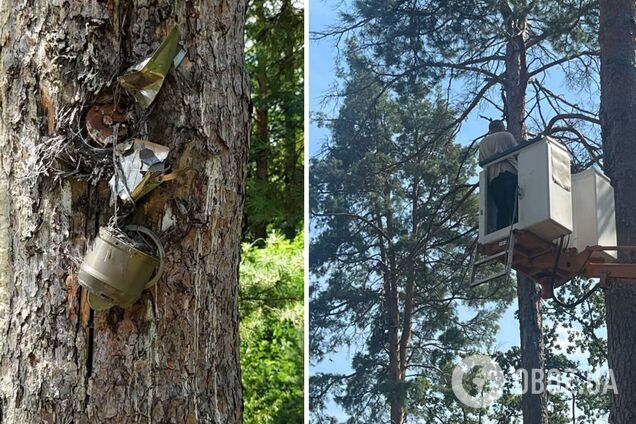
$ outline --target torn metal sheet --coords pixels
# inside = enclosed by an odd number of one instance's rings
[[[116,146],[117,163],[115,173],[109,182],[112,192],[125,201],[134,202],[163,182],[166,160],[170,151],[168,147],[140,139],[134,139],[133,141]]]
[[[179,50],[173,61],[172,65],[175,69],[176,68],[180,65],[183,60],[184,59],[187,52],[184,45],[180,43],[179,46]]]
[[[184,170],[178,170],[168,174],[162,174],[154,172],[147,172],[141,182],[132,193],[132,198],[136,201],[148,193],[156,188],[164,182],[170,181],[176,178]]]
[[[120,85],[129,91],[141,105],[147,108],[154,100],[162,86],[165,78],[171,67],[179,64],[185,55],[185,49],[179,45],[179,31],[175,26],[166,38],[152,56],[146,59],[140,63],[130,68],[126,74],[118,78]]]

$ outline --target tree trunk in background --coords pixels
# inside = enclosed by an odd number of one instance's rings
[[[533,370],[544,370],[544,350],[542,321],[541,298],[534,281],[522,275],[518,274],[517,281],[520,331],[521,368],[527,371],[529,379],[531,379]],[[522,410],[525,424],[548,423],[547,398],[545,391],[532,395],[530,381],[524,382],[528,389],[526,393],[522,395]]]
[[[400,355],[400,339],[399,335],[400,321],[400,306],[397,276],[397,266],[394,248],[392,242],[395,232],[391,202],[391,188],[387,185],[383,191],[384,201],[383,209],[386,220],[385,225],[379,217],[376,223],[377,227],[387,234],[387,240],[379,238],[379,249],[383,264],[387,264],[383,273],[383,302],[382,306],[388,341],[387,352],[389,357],[388,374],[389,389],[384,394],[390,405],[390,424],[404,424],[405,416],[405,397],[403,393],[403,384],[404,380],[401,374]]]
[[[249,91],[243,63],[243,30],[245,6],[243,0],[214,2],[153,0],[73,2],[35,0],[3,2],[0,8],[0,114],[0,355],[0,423],[20,423],[241,422],[242,413],[238,350],[237,274],[249,130],[248,113]],[[77,285],[78,264],[99,228],[112,214],[106,177],[95,186],[69,177],[56,184],[48,176],[29,178],[37,148],[54,136],[67,137],[68,143],[91,96],[112,78],[151,53],[175,23],[189,52],[179,68],[171,71],[149,117],[146,137],[171,148],[171,159],[177,169],[189,166],[189,170],[180,178],[157,189],[139,202],[132,221],[159,231],[166,250],[166,271],[159,283],[131,308],[92,313],[85,302],[86,292]]]
[[[508,17],[507,22],[507,34],[518,34],[509,39],[506,51],[506,68],[504,85],[507,128],[519,143],[526,138],[525,119],[525,103],[528,78],[525,45],[525,39],[527,32],[527,23],[525,18],[516,18]],[[544,352],[542,323],[541,300],[536,288],[536,284],[530,279],[517,272],[517,286],[519,313],[520,335],[521,368],[527,371],[527,375],[531,377],[533,369],[544,370]],[[548,422],[546,393],[532,394],[529,389],[522,397],[523,424],[543,424]]]
[[[601,51],[601,122],[605,169],[615,191],[617,239],[618,245],[636,245],[636,108],[634,104],[636,97],[636,38],[636,3],[632,0],[601,0],[600,41]],[[636,305],[636,281],[612,281],[606,293],[606,302],[608,337],[608,363],[614,374],[618,395],[611,396],[610,422],[616,424],[636,423]],[[636,256],[631,252],[620,252],[619,261],[625,263],[636,263]]]
[[[256,109],[256,136],[257,140],[254,140],[254,146],[257,153],[256,162],[256,179],[259,183],[258,187],[266,187],[269,183],[269,121],[268,106],[265,101],[267,94],[267,75],[265,65],[262,60],[259,60],[256,77],[258,85],[258,95],[262,102]],[[255,233],[254,235],[256,239],[267,239],[267,223],[263,222],[258,224],[255,228]]]
[[[268,82],[267,67],[268,63],[265,57],[258,57],[257,62],[255,76],[257,84],[257,95],[258,103],[256,109],[256,136],[253,142],[253,151],[256,157],[256,164],[255,177],[258,189],[264,189],[269,186],[269,111],[268,107],[272,107],[268,101]],[[267,239],[267,222],[261,222],[254,226],[254,239]],[[264,23],[268,20],[265,10],[265,4],[262,2],[255,3],[257,19]],[[261,36],[265,39],[269,36],[270,30],[262,30]]]
[[[405,416],[404,408],[405,406],[405,398],[402,393],[404,380],[401,373],[400,366],[399,324],[400,318],[398,290],[395,279],[392,275],[385,284],[387,316],[389,349],[389,379],[391,383],[392,391],[390,395],[390,410],[391,424],[404,424]]]

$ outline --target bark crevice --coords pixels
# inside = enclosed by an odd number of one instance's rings
[[[94,332],[94,316],[95,312],[91,309],[89,311],[88,327],[87,342],[87,349],[85,369],[85,379],[84,410],[86,413],[90,400],[90,392],[88,389],[93,370],[94,342],[95,337]]]

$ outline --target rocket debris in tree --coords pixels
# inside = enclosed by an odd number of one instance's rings
[[[170,151],[168,147],[140,139],[134,139],[133,141],[121,144],[116,146],[117,163],[115,165],[115,173],[109,182],[112,191],[125,201],[134,202],[165,181],[173,179],[172,174],[164,175],[166,169],[165,162]]]
[[[142,291],[155,285],[163,274],[165,253],[162,244],[157,235],[147,228],[136,225],[128,225],[121,230],[115,227],[101,227],[98,236],[86,254],[80,267],[79,276],[79,282],[88,292],[88,302],[93,310],[104,310],[116,305],[126,308],[135,303],[141,296]],[[144,247],[148,244],[143,236],[150,238],[153,244],[151,253]]]
[[[125,75],[118,77],[118,81],[122,87],[131,93],[140,104],[146,108],[153,102],[163,84],[164,80],[172,65],[178,66],[185,55],[185,49],[179,45],[179,34],[178,29],[174,27],[158,49],[151,56],[140,63],[130,68]]]
[[[126,126],[127,116],[120,108],[116,109],[113,104],[100,104],[92,107],[88,112],[86,116],[86,128],[88,133],[92,140],[102,147],[107,147],[113,144],[114,125],[119,124],[117,136],[119,142],[127,137],[127,130]]]

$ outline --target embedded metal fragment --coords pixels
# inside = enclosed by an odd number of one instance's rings
[[[80,267],[78,282],[88,291],[88,302],[93,310],[105,310],[114,305],[126,307],[131,305],[139,299],[143,290],[152,287],[159,279],[163,272],[165,252],[160,240],[152,231],[145,227],[134,225],[128,225],[122,230],[110,227],[102,227],[92,247],[86,255]],[[145,249],[140,248],[139,244],[147,244],[143,236],[149,237],[152,241],[152,254]]]
[[[175,26],[166,38],[152,56],[129,69],[126,74],[118,78],[120,85],[130,92],[141,105],[146,108],[153,102],[163,84],[165,78],[171,67],[179,64],[185,55],[185,49],[179,45],[179,34],[178,30]]]
[[[153,172],[149,172],[145,174],[141,182],[132,193],[132,198],[136,201],[148,193],[156,188],[164,182],[170,181],[176,179],[183,170],[178,170],[168,174],[164,174]]]
[[[117,135],[118,141],[126,139],[128,131],[126,125],[127,117],[123,110],[115,108],[114,104],[108,104],[104,105],[95,105],[89,110],[86,116],[86,128],[89,135],[98,145],[106,147],[113,145],[114,125],[119,124]]]
[[[115,173],[109,183],[112,191],[124,201],[134,202],[165,181],[170,175],[163,175],[166,169],[165,162],[170,151],[168,147],[145,140],[135,139],[130,142],[121,144],[116,147],[117,160]]]
[[[187,51],[183,45],[179,43],[179,50],[177,54],[173,60],[172,65],[176,69],[181,63],[185,57]]]

